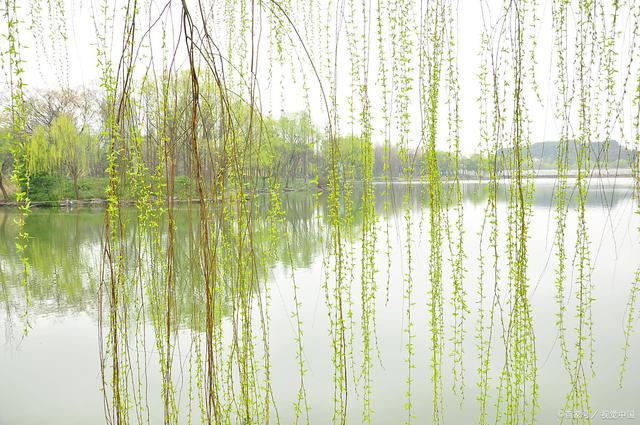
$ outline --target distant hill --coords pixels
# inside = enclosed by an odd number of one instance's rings
[[[611,140],[607,143],[603,142],[593,142],[589,144],[589,159],[591,167],[599,163],[601,167],[612,168],[628,168],[637,154],[636,151],[627,149],[615,140]],[[544,169],[551,169],[556,167],[558,157],[559,141],[547,141],[545,142],[533,143],[530,148],[531,156],[533,160],[535,168]],[[579,147],[576,141],[572,140],[568,142],[567,160],[569,169],[577,166],[577,155]],[[506,154],[509,150],[502,150],[501,154]]]

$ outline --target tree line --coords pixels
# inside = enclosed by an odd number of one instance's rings
[[[32,200],[53,200],[67,198],[101,197],[106,181],[108,141],[103,132],[106,116],[102,98],[96,90],[80,89],[34,91],[27,96],[27,154],[30,177],[29,192]],[[246,143],[247,148],[239,152],[248,160],[242,161],[244,177],[258,179],[258,187],[266,188],[276,179],[283,189],[326,186],[330,154],[327,133],[315,124],[307,112],[294,112],[277,117],[260,116],[258,123],[243,136],[261,140],[261,143]],[[170,138],[175,154],[174,168],[178,183],[187,186],[191,170],[191,151],[187,138],[189,102],[187,77],[181,77],[171,85],[173,101],[169,106],[155,99],[153,87],[149,83],[137,117],[145,130],[138,134],[126,135],[137,140],[142,148],[142,162],[147,169],[156,169],[162,159],[157,148],[164,136]],[[373,177],[378,180],[395,179],[405,175],[397,144],[391,143],[373,145],[373,151],[364,149],[363,139],[355,135],[343,135],[338,137],[342,161],[340,169],[345,178],[361,179],[363,155],[373,154]],[[8,116],[1,115],[0,121],[0,190],[4,200],[9,200],[13,191],[10,182],[13,164]],[[223,133],[224,121],[218,119],[214,101],[204,109],[200,141],[203,149],[215,155],[214,135]],[[482,166],[480,155],[475,154],[460,160],[461,175],[477,176]],[[249,107],[238,102],[233,106],[236,125],[246,126],[249,119]],[[453,175],[452,153],[438,152],[438,161],[442,175]],[[169,134],[158,134],[157,117],[162,107],[171,121]],[[416,158],[411,168],[416,179],[425,174],[427,168],[423,155],[412,155]]]

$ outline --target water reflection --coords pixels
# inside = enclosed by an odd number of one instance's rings
[[[34,209],[26,222],[26,230],[31,236],[28,257],[33,273],[30,283],[34,314],[63,313],[67,311],[95,311],[103,237],[104,213],[101,209],[80,209],[67,211],[52,209]],[[321,249],[323,221],[326,211],[326,197],[321,197],[318,205],[305,193],[290,192],[282,196],[285,219],[280,230],[283,236],[276,250],[276,256],[269,259],[270,267],[279,262],[298,268],[308,267]],[[0,298],[7,313],[16,314],[25,307],[20,286],[21,263],[15,248],[17,209],[3,208],[0,212]],[[176,212],[178,268],[181,274],[179,281],[196,285],[197,273],[193,272],[196,234],[192,223],[197,220],[198,210],[183,206]],[[427,188],[422,184],[391,184],[390,190],[384,182],[376,185],[376,208],[379,215],[383,215],[385,210],[384,194],[388,192],[388,209],[393,220],[404,214],[402,202],[407,191],[413,191],[410,208],[417,212],[428,207]],[[611,179],[592,181],[587,200],[588,207],[611,209],[630,199],[632,188],[630,181]],[[533,206],[539,209],[552,209],[555,185],[553,180],[542,180],[537,182]],[[461,186],[465,203],[480,207],[486,202],[488,190],[486,185],[478,182],[467,182]],[[135,210],[129,210],[126,219],[132,222],[128,243],[136,243]],[[256,222],[256,233],[259,242],[266,237],[267,230],[264,222]],[[354,228],[351,234],[356,236],[361,222],[361,216],[356,214],[352,223]],[[266,215],[268,196],[260,196],[259,204],[262,213]],[[503,184],[499,192],[500,200],[506,202],[507,187]],[[356,190],[353,201],[357,212],[360,200]],[[180,288],[191,295],[193,286]]]
[[[0,381],[0,400],[10,400],[10,407],[0,403],[0,424],[36,423],[32,420],[19,420],[30,404],[35,399],[57,399],[51,395],[60,388],[79,398],[92,394],[78,423],[103,423],[97,361],[98,289],[100,282],[104,211],[85,209],[68,211],[37,209],[27,218],[26,229],[32,237],[28,252],[32,273],[30,280],[31,307],[29,314],[36,317],[31,335],[22,341],[20,320],[25,308],[24,291],[20,283],[20,262],[14,246],[16,210],[0,209],[0,299],[5,327],[3,338],[18,335],[0,350],[0,374],[23,391],[13,391]],[[290,366],[296,362],[291,329],[292,294],[289,282],[293,269],[300,284],[301,319],[305,327],[305,353],[310,371],[309,390],[314,423],[326,423],[331,406],[330,345],[326,332],[326,312],[320,288],[323,271],[322,259],[325,236],[326,199],[321,195],[317,206],[308,194],[291,192],[283,195],[284,220],[279,224],[277,245],[268,256],[260,257],[259,280],[267,279],[273,300],[271,322],[274,386],[283,423],[289,423],[291,402],[295,399],[295,370]],[[637,398],[640,384],[631,380],[625,390],[617,390],[617,368],[622,340],[621,320],[630,283],[637,264],[637,227],[630,181],[600,180],[591,183],[587,202],[594,257],[594,281],[598,303],[594,309],[599,373],[591,385],[595,409],[640,409]],[[412,191],[410,208],[419,219],[429,208],[425,185],[392,184],[390,188],[384,183],[376,185],[376,205],[381,228],[390,223],[392,235],[391,297],[388,304],[379,296],[378,343],[384,367],[377,370],[373,404],[377,407],[375,424],[399,423],[403,415],[405,365],[403,361],[402,282],[403,246],[402,201],[407,190]],[[551,250],[554,181],[537,181],[532,226],[536,230],[530,240],[532,293],[540,368],[541,406],[540,423],[555,423],[566,391],[566,375],[558,358],[553,296],[553,264]],[[197,208],[184,205],[176,212],[176,298],[178,319],[184,331],[201,332],[204,303],[198,268]],[[415,411],[419,423],[429,422],[428,343],[426,320],[426,232],[416,231],[416,280],[419,284],[416,302],[416,340],[422,351],[417,356],[415,395],[422,401]],[[474,290],[477,284],[477,234],[487,196],[487,186],[476,182],[463,183],[468,271],[466,282],[470,306],[476,305]],[[454,423],[475,422],[475,344],[473,330],[475,314],[469,317],[465,356],[467,367],[468,397],[461,409],[455,396],[447,399],[446,417]],[[65,376],[52,377],[52,388],[42,387],[35,396],[27,391],[59,366],[83,371],[65,384]],[[124,217],[131,223],[126,240],[129,244],[145,245],[145,240],[135,226],[135,210],[129,210]],[[269,243],[269,226],[258,220],[253,231],[257,245]],[[50,415],[48,423],[73,423],[56,405],[47,404]],[[230,278],[225,286],[223,308],[229,314],[234,290]],[[356,213],[349,236],[356,243],[363,219]],[[268,196],[257,195],[256,206],[265,215],[268,208]],[[378,280],[382,283],[386,261],[381,254],[376,260],[380,267]],[[640,366],[631,359],[628,375],[639,376]],[[224,253],[222,259],[233,265],[233,249]],[[507,189],[503,185],[499,192],[503,208]],[[149,387],[158,391],[159,383],[150,378]],[[42,366],[35,375],[27,372],[36,364]],[[152,373],[154,360],[150,354],[146,361]],[[636,333],[631,344],[634,349],[640,344]],[[136,259],[128,257],[127,264],[133,270]],[[356,188],[355,211],[360,210]],[[88,389],[81,395],[73,386]],[[352,423],[359,423],[357,411]],[[150,408],[161,412],[160,405]],[[389,217],[382,217],[388,208]],[[386,243],[380,235],[380,245]]]

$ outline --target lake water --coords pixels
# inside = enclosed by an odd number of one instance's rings
[[[28,336],[23,337],[25,298],[20,277],[20,264],[14,247],[16,210],[0,208],[0,425],[105,424],[104,403],[101,388],[98,306],[104,219],[104,210],[79,209],[73,210],[35,209],[28,218],[27,229],[31,237],[29,258],[32,269]],[[269,266],[268,285],[270,300],[269,339],[273,393],[280,423],[291,424],[298,387],[292,278],[297,282],[303,337],[304,360],[307,370],[305,380],[312,424],[330,424],[333,411],[332,355],[323,283],[324,271],[323,202],[316,208],[310,195],[291,192],[283,198],[288,245]],[[630,180],[592,180],[586,212],[591,250],[593,294],[594,376],[588,375],[594,424],[613,421],[604,417],[612,411],[625,412],[623,423],[640,423],[640,332],[632,333],[629,359],[623,388],[618,385],[623,352],[627,306],[635,271],[640,264],[640,222]],[[404,285],[406,234],[402,198],[407,185],[395,184],[390,215],[383,216],[382,187],[377,188],[378,231],[376,329],[379,359],[374,362],[372,403],[374,424],[398,424],[404,422],[407,378]],[[554,232],[553,179],[536,182],[531,221],[529,272],[531,300],[538,361],[539,407],[537,422],[543,424],[560,423],[570,379],[561,361],[556,322]],[[463,355],[465,390],[464,401],[451,391],[453,361],[449,355],[450,345],[445,346],[444,373],[444,420],[451,424],[478,423],[477,385],[478,351],[476,337],[480,235],[486,200],[486,188],[475,183],[464,183],[465,292],[470,311],[464,325],[466,332]],[[416,425],[431,423],[431,407],[428,257],[428,207],[424,187],[416,184],[412,204],[414,301],[412,308],[415,340],[412,398]],[[189,364],[187,360],[193,339],[202,334],[189,323],[194,310],[188,293],[178,295],[180,329],[174,371],[181,417],[185,422],[188,415]],[[145,402],[150,423],[161,423],[162,407],[157,359],[152,327],[148,322],[141,330],[148,339],[144,352],[136,351],[145,367]],[[494,409],[496,378],[502,366],[498,340],[492,355],[490,418]],[[577,215],[573,204],[568,213],[567,237],[568,257],[571,262]],[[361,423],[361,394],[353,391],[350,396],[350,423]],[[176,216],[178,239],[187,233],[190,211],[182,205]],[[451,302],[445,301],[444,331],[447,342],[451,334]],[[450,272],[445,260],[445,299],[450,300]],[[576,326],[571,302],[567,307],[567,330]],[[391,249],[388,295],[386,286],[387,242]],[[499,201],[500,223],[506,222],[506,200]],[[359,302],[353,302],[354,326],[358,327]],[[198,423],[200,417],[194,401],[192,422]],[[353,358],[358,361],[359,344],[356,337]],[[353,222],[354,230],[360,225],[357,215]],[[357,280],[352,295],[357,300]],[[384,239],[388,223],[390,239]]]

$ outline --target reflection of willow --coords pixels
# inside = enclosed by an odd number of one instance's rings
[[[284,219],[273,223],[258,221],[253,221],[251,232],[257,245],[269,248],[256,253],[255,261],[261,266],[256,269],[256,282],[266,282],[270,277],[270,271],[276,263],[282,263],[294,269],[308,267],[320,249],[320,230],[312,219],[310,205],[309,199],[298,202],[290,202],[285,195],[283,202],[286,207],[283,214]],[[183,214],[179,214],[176,221],[177,235],[174,244],[177,275],[176,301],[180,324],[199,332],[204,330],[206,295],[202,289],[203,283],[198,271],[193,269],[191,262],[197,257],[197,247],[193,247],[193,240],[197,239],[197,234],[186,234],[182,231],[188,224],[188,218]],[[220,250],[221,280],[219,292],[221,315],[218,320],[236,313],[234,297],[238,297],[237,275],[238,271],[233,268],[241,255],[233,245],[229,243],[224,250]],[[237,224],[228,222],[220,231],[223,239],[238,232]],[[264,288],[259,284],[247,289],[251,297],[261,297],[260,293]],[[245,273],[249,272],[251,265],[247,263]],[[281,237],[272,238],[272,231]],[[268,197],[260,197],[266,201]]]
[[[96,274],[101,238],[99,229],[102,222],[102,210],[81,210],[71,212],[43,210],[34,210],[26,222],[26,227],[33,238],[27,253],[34,275],[31,280],[35,314],[45,308],[55,308],[62,312],[69,309],[80,311],[95,307]],[[321,225],[317,219],[325,214],[326,197],[320,197],[317,213],[314,209],[312,198],[308,193],[290,193],[282,196],[283,222],[277,225],[279,237],[270,262],[281,261],[297,269],[310,266],[321,247]],[[13,239],[17,230],[14,221],[15,210],[0,210],[0,276],[7,294],[19,283],[20,263],[16,255]],[[192,220],[197,218],[197,212],[188,213],[192,207],[181,206],[175,212],[177,273],[184,276],[178,279],[187,281],[197,279],[197,273],[188,276],[190,256],[195,255],[194,241],[197,236],[192,228]],[[601,188],[593,184],[589,188],[585,205],[592,207],[612,208],[631,197],[632,186],[618,182],[614,188],[612,183]],[[486,184],[467,183],[462,185],[464,203],[479,205],[487,201],[490,186]],[[533,205],[546,210],[554,201],[554,185],[537,185]],[[427,196],[416,196],[412,198],[414,214],[420,214],[429,204]],[[407,184],[396,184],[391,186],[389,196],[401,201],[407,189]],[[383,186],[374,186],[376,193],[376,214],[382,214],[384,210]],[[362,223],[362,214],[357,212],[354,216],[350,233],[356,236]],[[269,208],[268,195],[258,195],[260,214],[266,214]],[[254,221],[255,233],[262,240],[266,231],[264,222]],[[497,193],[498,202],[506,202],[507,185],[499,185]],[[402,213],[399,203],[390,203],[389,214],[396,215]],[[354,208],[360,211],[360,192],[356,186],[354,193]],[[577,206],[576,196],[566,196],[571,207]],[[135,215],[132,208],[123,213],[133,219]],[[162,226],[161,238],[166,238],[166,222]],[[22,297],[18,292],[13,301]],[[127,239],[131,239],[134,234],[128,234]],[[285,244],[285,234],[290,243]],[[8,295],[2,298],[8,302]]]
[[[32,266],[31,289],[34,302],[33,310],[37,314],[42,314],[53,308],[56,312],[76,311],[92,311],[95,306],[97,271],[101,241],[100,227],[102,222],[102,211],[81,210],[70,212],[51,210],[35,210],[26,221],[26,227],[34,237],[28,251],[29,261]],[[297,269],[309,267],[320,250],[321,229],[315,215],[311,199],[307,194],[287,194],[282,197],[283,219],[275,224],[278,237],[270,253],[262,252],[257,260],[266,266],[258,270],[260,280],[268,279],[268,272],[278,261]],[[176,293],[181,326],[189,325],[192,311],[200,311],[195,316],[202,316],[204,294],[196,291],[203,282],[191,263],[198,250],[194,245],[197,235],[191,222],[198,219],[198,212],[190,212],[191,207],[180,207],[175,213],[176,234],[174,244],[177,280]],[[2,298],[6,302],[15,302],[24,297],[19,293],[10,296],[10,291],[18,289],[21,266],[12,241],[17,230],[13,218],[19,212],[5,209],[0,211],[0,275],[4,293]],[[135,221],[136,215],[134,209],[125,209],[122,214],[132,223],[125,237],[130,250],[140,245],[139,238],[148,239],[157,234],[165,241],[167,237],[166,217],[159,224],[159,229],[142,231]],[[254,220],[252,232],[260,245],[267,244],[270,223]],[[270,207],[267,195],[259,195],[256,201],[262,214],[267,214]],[[135,273],[140,264],[131,256],[126,262],[125,269],[130,273]],[[232,264],[238,254],[231,248],[226,254],[223,264]],[[144,261],[142,275],[152,276],[152,264]],[[237,225],[229,222],[222,231],[228,234],[237,231]],[[352,233],[356,233],[362,218],[358,213],[354,218]],[[228,294],[234,289],[229,280],[221,293]],[[140,257],[149,258],[148,246],[142,246]],[[322,211],[327,207],[322,201],[319,205]],[[226,304],[224,311],[231,311]]]
[[[97,278],[95,271],[99,263],[99,254],[101,217],[100,213],[82,212],[63,214],[46,210],[36,210],[26,219],[25,227],[34,237],[29,245],[26,255],[31,265],[30,288],[33,304],[32,309],[39,314],[52,312],[61,313],[68,311],[84,311],[95,307],[95,297],[97,286]],[[3,209],[0,213],[0,232],[2,243],[0,250],[0,277],[4,290],[3,300],[9,305],[24,297],[21,293],[10,295],[17,289],[14,285],[18,283],[21,269],[12,241],[17,230],[14,220],[17,211]]]
[[[35,314],[45,313],[51,309],[61,313],[67,311],[91,311],[96,305],[95,301],[98,277],[96,273],[101,241],[100,227],[102,222],[102,212],[98,210],[57,211],[35,210],[26,221],[26,227],[33,237],[28,253],[33,275],[30,282]],[[297,269],[309,267],[321,248],[322,224],[318,220],[326,211],[326,197],[320,196],[315,212],[311,195],[305,193],[291,193],[281,196],[283,220],[276,225],[278,237],[270,255],[263,255],[261,262],[267,262],[260,279],[268,279],[267,270],[276,262],[282,262]],[[178,307],[180,326],[188,326],[190,311],[202,311],[202,294],[198,294],[197,302],[192,302],[190,292],[199,285],[197,270],[193,270],[192,261],[197,252],[193,244],[197,237],[192,225],[198,212],[190,211],[193,207],[182,206],[175,211],[176,237],[175,241]],[[0,279],[3,289],[2,301],[13,305],[23,298],[19,288],[21,266],[12,241],[17,230],[13,218],[18,211],[6,209],[0,211]],[[605,186],[604,190],[593,185],[589,188],[585,205],[592,207],[614,207],[630,198],[632,186],[618,182],[614,191],[612,186]],[[490,186],[486,184],[462,184],[463,202],[478,205],[487,201]],[[554,185],[537,185],[533,205],[546,210],[554,201]],[[422,214],[429,204],[427,196],[413,196],[412,207],[414,214]],[[389,197],[402,200],[407,189],[407,184],[394,184],[389,191]],[[374,186],[376,193],[376,210],[379,215],[384,212],[383,186]],[[254,221],[254,233],[259,240],[266,238],[265,222]],[[268,195],[258,195],[260,215],[267,215],[269,207]],[[362,222],[362,214],[358,212],[353,217],[351,235],[357,235]],[[506,201],[507,186],[499,184],[496,197],[500,204]],[[391,223],[394,215],[402,214],[400,203],[390,203]],[[354,193],[354,209],[360,211],[360,192],[356,186]],[[159,232],[161,240],[166,238],[166,219]],[[126,237],[129,242],[133,240],[136,227],[133,225]],[[569,205],[575,208],[577,201],[575,196],[567,196]],[[130,220],[135,218],[134,209],[128,209],[124,213]],[[136,266],[130,261],[126,268],[133,270]],[[19,310],[13,309],[15,315]]]

